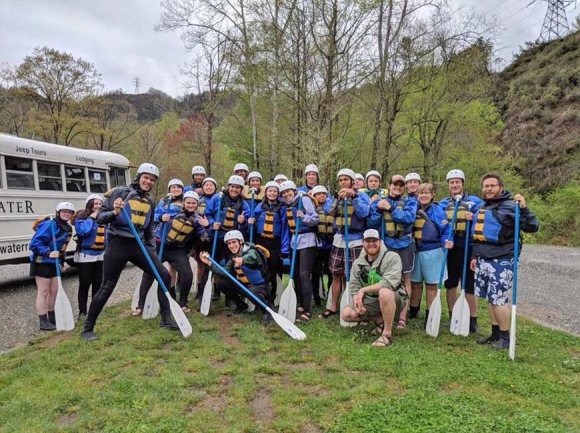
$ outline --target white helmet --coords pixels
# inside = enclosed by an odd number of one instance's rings
[[[244,181],[244,180],[241,176],[235,175],[230,176],[230,177],[228,181],[228,185],[238,185],[242,187],[243,188],[245,184]]]
[[[97,194],[90,194],[85,200],[85,205],[89,203],[89,201],[94,200],[96,199],[102,201],[100,202],[104,202],[104,198],[101,195]]]
[[[465,180],[465,175],[463,171],[459,169],[452,169],[447,173],[446,180],[449,181],[450,179],[457,178],[462,179],[464,182]]]
[[[154,164],[148,163],[144,163],[139,166],[137,171],[137,175],[144,174],[150,174],[156,177],[157,179],[159,176],[159,170]]]
[[[282,182],[279,186],[280,193],[290,189],[296,190],[296,186],[294,182],[289,180]]]
[[[278,191],[279,192],[280,187],[278,183],[274,181],[270,181],[266,183],[264,191],[265,189],[265,191],[270,187],[275,187]]]
[[[410,173],[408,173],[405,177],[405,183],[409,181],[410,180],[419,180],[417,181],[421,182],[421,179],[419,174],[412,172]]]
[[[199,166],[196,166],[192,167],[191,173],[192,175],[197,174],[201,174],[206,175],[205,167],[197,165]]]
[[[328,193],[326,187],[322,185],[318,185],[311,189],[312,194],[315,195],[319,193],[329,194]]]
[[[227,243],[229,240],[236,239],[243,243],[244,243],[244,239],[243,235],[240,231],[236,230],[232,230],[232,231],[227,232],[224,237],[224,243]]]
[[[353,170],[345,168],[342,169],[337,172],[337,179],[341,176],[349,176],[350,178],[354,180],[355,178],[355,173]]]
[[[382,180],[382,176],[381,175],[378,171],[374,170],[370,170],[372,171],[367,172],[365,177],[365,181],[367,180],[369,176],[376,176],[380,179],[378,180]]]
[[[319,170],[317,166],[314,164],[308,164],[305,168],[305,169],[304,173],[306,174],[310,172],[314,172],[317,174],[319,174]]]
[[[249,172],[249,169],[247,165],[243,163],[239,163],[235,165],[233,171],[234,173],[239,170],[244,170],[248,172]]]
[[[260,178],[258,179],[262,180],[262,176],[260,172],[254,171],[255,172],[250,172],[247,177],[248,181],[252,178]]]
[[[356,173],[355,175],[355,179],[358,179],[365,180],[364,176],[360,173]]]
[[[183,196],[183,200],[184,202],[186,198],[192,198],[199,202],[199,195],[194,191],[187,191]]]
[[[204,179],[202,183],[202,188],[203,186],[206,182],[212,182],[215,186],[217,189],[217,183],[215,179],[210,177],[208,177]]]
[[[184,186],[183,182],[179,179],[171,179],[168,183],[167,187],[168,189],[173,185],[177,185],[181,187],[183,190]]]
[[[75,208],[73,204],[69,202],[59,202],[56,207],[56,211],[57,213],[63,210],[68,210],[74,212],[75,212]]]
[[[276,182],[280,180],[285,181],[289,180],[288,179],[285,175],[281,174],[279,174],[275,176],[274,181],[276,181]]]

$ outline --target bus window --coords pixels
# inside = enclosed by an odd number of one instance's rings
[[[37,162],[39,181],[39,190],[62,191],[62,186],[61,169],[60,165]]]
[[[111,188],[119,186],[123,186],[126,185],[125,172],[125,170],[121,168],[111,168],[109,171],[109,175],[111,183]]]
[[[73,166],[69,166],[65,166],[66,187],[68,192],[86,192],[86,183],[84,169],[83,167]]]
[[[107,191],[106,176],[106,172],[99,170],[89,170],[90,192],[93,193],[104,193]]]
[[[34,176],[32,164],[32,160],[16,157],[6,156],[5,161],[7,181],[7,187],[10,189],[23,189],[34,190]]]

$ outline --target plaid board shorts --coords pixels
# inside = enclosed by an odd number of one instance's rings
[[[484,259],[479,257],[476,259],[475,276],[475,295],[479,297],[487,298],[489,304],[500,306],[508,305],[510,293],[512,288],[513,270],[514,258]]]
[[[339,276],[345,275],[345,248],[340,248],[333,245],[330,255],[329,265],[329,269],[332,275]],[[362,245],[349,248],[349,270],[351,270],[354,262],[358,257],[363,249]]]

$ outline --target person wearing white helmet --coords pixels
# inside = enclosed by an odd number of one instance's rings
[[[389,193],[385,188],[380,188],[381,176],[379,172],[375,170],[370,170],[365,176],[366,189],[358,190],[364,192],[370,197],[371,203],[384,197]]]
[[[122,209],[128,214],[138,234],[147,248],[150,259],[163,281],[166,287],[171,287],[171,277],[155,253],[154,218],[154,203],[149,194],[159,176],[159,169],[151,163],[143,163],[138,168],[136,177],[129,186],[118,186],[107,193],[105,200],[97,213],[96,220],[97,224],[109,224],[108,244],[105,250],[103,269],[103,281],[100,288],[92,300],[80,337],[88,341],[97,339],[94,329],[97,319],[113,291],[127,262],[131,262],[145,272],[152,273],[149,263],[139,246],[129,226]],[[159,285],[158,292],[161,314],[160,326],[176,330],[180,329],[171,317],[169,302]]]
[[[249,169],[247,165],[243,163],[237,163],[234,167],[233,172],[235,175],[240,176],[244,179],[244,183],[248,180],[247,177],[249,173]]]
[[[49,331],[56,330],[55,306],[58,289],[58,279],[56,273],[56,264],[62,267],[64,262],[66,249],[71,238],[72,228],[69,223],[75,211],[74,205],[69,202],[61,202],[56,205],[54,219],[49,216],[37,219],[32,227],[35,232],[30,242],[29,247],[31,264],[30,271],[30,276],[35,278],[37,287],[36,308],[39,319],[39,329]],[[54,229],[56,248],[55,250],[52,233]]]
[[[223,239],[226,233],[232,230],[238,230],[242,232],[246,232],[248,228],[248,224],[253,224],[254,220],[249,217],[250,213],[250,207],[243,197],[242,192],[244,185],[244,180],[241,176],[235,175],[231,175],[228,181],[227,188],[222,194],[216,194],[207,205],[204,215],[207,219],[214,231],[218,230],[218,242],[214,259],[218,262],[225,258],[226,251]],[[219,298],[219,291],[215,289],[213,299],[215,300]]]
[[[313,291],[314,295],[317,291],[319,295],[314,297],[316,303],[318,307],[322,297],[320,291],[320,280],[323,275],[327,275],[328,284],[326,288],[326,296],[328,295],[332,282],[332,275],[329,269],[330,252],[331,252],[334,235],[334,217],[329,212],[332,201],[325,186],[317,185],[312,189],[311,193],[315,200],[315,210],[318,215],[318,234],[321,245],[317,250],[315,268],[312,279]]]
[[[360,173],[355,173],[355,176],[354,187],[357,191],[364,188],[364,183],[365,179],[363,175]]]
[[[310,192],[315,186],[319,184],[319,171],[318,167],[314,164],[307,164],[304,171],[305,179],[305,185],[298,187],[297,190],[298,191]]]
[[[416,197],[417,192],[418,188],[421,183],[421,178],[419,174],[418,173],[410,172],[405,177],[405,183],[409,197]]]
[[[266,183],[264,190],[264,198],[255,208],[256,230],[255,243],[267,249],[270,253],[268,263],[270,278],[270,299],[275,300],[277,290],[276,278],[277,274],[282,279],[283,269],[283,257],[289,255],[289,232],[286,217],[286,208],[279,196],[279,185],[274,180]]]
[[[233,276],[265,304],[270,305],[268,286],[269,282],[268,263],[269,251],[261,246],[245,243],[243,234],[237,230],[230,230],[223,238],[228,250],[228,259],[223,268],[227,273]],[[243,300],[248,296],[220,270],[207,259],[208,252],[203,252],[201,256],[202,260],[214,274],[221,277],[216,284],[236,306],[231,314],[242,314],[248,310],[248,306]],[[270,316],[261,306],[260,308],[264,314],[262,324],[269,324]]]
[[[340,189],[333,199],[329,212],[334,218],[333,224],[335,232],[332,249],[330,255],[329,268],[332,274],[332,305],[317,317],[325,319],[337,314],[342,291],[346,286],[345,272],[346,268],[346,248],[349,247],[349,262],[350,268],[362,250],[362,236],[366,226],[370,210],[370,201],[368,196],[354,188],[355,174],[353,170],[344,168],[338,171],[337,176]],[[346,231],[344,226],[348,226],[348,240],[345,236]],[[347,213],[346,222],[344,217]]]
[[[247,185],[245,185],[242,195],[248,204],[250,208],[250,217],[253,211],[255,214],[255,209],[259,202],[261,202],[264,197],[264,188],[261,187],[262,182],[262,176],[259,172],[255,171],[249,173],[247,179]],[[248,225],[248,235],[250,230],[255,230],[254,225]]]
[[[282,183],[288,180],[287,176],[286,176],[282,174],[279,174],[274,177],[274,181],[280,185]]]
[[[189,191],[193,191],[200,195],[202,194],[202,184],[206,176],[206,171],[204,167],[199,165],[195,165],[197,166],[192,167],[191,174],[191,180],[192,178],[191,184],[185,187],[183,191],[184,193]]]
[[[193,191],[187,191],[183,196],[182,207],[166,222],[167,228],[164,223],[158,225],[155,232],[158,255],[163,235],[165,237],[162,261],[170,264],[172,268],[178,273],[180,282],[180,295],[179,304],[185,313],[192,311],[188,305],[188,296],[190,292],[193,280],[193,275],[189,259],[189,254],[196,238],[200,236],[203,231],[199,216],[196,211],[200,199],[197,193]],[[154,281],[154,277],[148,273],[144,273],[141,280],[140,291],[140,297],[137,310],[143,311],[147,294]],[[168,288],[172,297],[176,300],[175,280],[172,278],[172,286]]]
[[[351,273],[350,292],[352,296],[352,302],[341,310],[341,318],[348,322],[366,322],[371,320],[375,321],[376,326],[372,333],[379,336],[372,344],[373,347],[386,347],[392,345],[392,327],[394,319],[404,306],[408,295],[400,280],[402,265],[400,257],[385,246],[378,231],[374,229],[367,229],[363,236],[363,250],[358,258],[354,262]]]
[[[410,274],[414,268],[415,246],[412,235],[413,224],[416,218],[417,204],[416,199],[403,196],[405,181],[402,175],[392,175],[389,181],[387,196],[373,203],[369,226],[378,230],[384,237],[384,241],[389,250],[397,252],[401,258],[403,279],[408,295],[411,295],[411,287]],[[398,330],[406,327],[408,301],[407,304],[401,313],[397,325]]]
[[[102,283],[103,262],[107,236],[107,225],[97,223],[96,218],[98,211],[102,205],[104,198],[97,194],[91,194],[85,200],[86,204],[85,208],[77,211],[72,219],[75,228],[77,248],[74,259],[77,265],[79,276],[78,301],[79,314],[78,319],[83,321],[86,317],[89,290],[92,286],[92,298],[94,298]]]
[[[296,186],[293,181],[285,181],[280,186],[280,194],[286,206],[286,219],[288,228],[291,234],[290,246],[293,250],[296,241],[296,249],[293,280],[296,284],[295,289],[297,297],[299,316],[296,321],[306,322],[311,319],[312,287],[311,274],[315,263],[316,249],[320,244],[317,237],[316,230],[318,222],[318,216],[315,210],[313,202],[310,197],[303,192],[297,193]]]
[[[452,229],[454,244],[447,257],[447,278],[444,283],[449,314],[449,319],[443,326],[449,326],[453,307],[457,298],[457,292],[463,269],[467,221],[473,219],[473,210],[479,207],[483,202],[478,196],[471,195],[464,191],[465,175],[461,169],[453,169],[448,172],[446,177],[449,195],[440,200],[439,205],[446,211],[447,219],[451,222],[457,194],[461,196],[457,212],[455,225]],[[465,293],[470,309],[470,332],[479,333],[477,322],[477,299],[474,293],[474,272],[468,268],[466,272]],[[472,257],[472,246],[468,245],[468,256]]]

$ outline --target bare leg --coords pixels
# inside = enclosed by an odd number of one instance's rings
[[[423,284],[420,282],[411,282],[411,287],[410,306],[413,307],[419,307],[421,299],[422,294]]]
[[[35,277],[37,288],[36,305],[37,315],[46,315],[47,313],[48,307],[47,303],[50,291],[51,283],[51,279],[37,276]]]
[[[432,303],[436,296],[437,292],[437,284],[426,284],[426,297],[427,309],[429,309]]]

